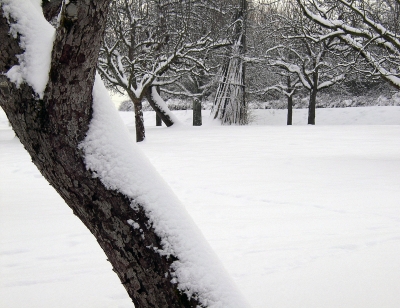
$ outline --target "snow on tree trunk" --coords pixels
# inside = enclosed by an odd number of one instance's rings
[[[95,70],[108,6],[111,0],[71,1],[65,4],[61,13],[60,25],[55,32],[44,19],[42,12],[29,0],[0,0],[0,105],[6,113],[15,132],[41,173],[96,238],[136,307],[247,307],[245,303],[199,231],[194,226],[186,211],[133,142],[129,133],[119,118],[104,86],[97,76],[95,83]],[[7,22],[15,22],[12,26]]]
[[[169,109],[167,105],[164,101],[159,94],[157,87],[151,86],[147,89],[146,93],[146,97],[149,103],[156,113],[161,119],[165,124],[168,128],[179,121],[175,116]]]
[[[223,124],[238,124],[243,125],[248,124],[247,111],[247,107],[245,97],[245,73],[244,54],[246,50],[246,29],[247,7],[247,0],[240,0],[240,6],[234,19],[235,23],[234,28],[234,43],[232,47],[231,54],[224,64],[221,71],[221,77],[214,101],[212,112],[214,113],[214,119],[219,118]]]

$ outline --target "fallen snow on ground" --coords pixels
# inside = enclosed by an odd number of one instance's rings
[[[400,176],[400,124],[400,111],[400,107],[370,107],[366,108],[317,109],[317,126],[297,125],[285,126],[285,111],[260,110],[255,112],[256,119],[252,126],[221,126],[211,122],[204,111],[203,127],[191,127],[191,111],[176,112],[177,117],[187,125],[174,128],[156,127],[154,113],[145,114],[147,139],[139,146],[185,206],[241,290],[253,307],[400,307],[400,301]],[[0,112],[0,308],[46,307],[132,307],[130,300],[94,239],[37,171],[19,142],[7,126],[4,113]],[[294,110],[294,124],[305,124],[306,110]],[[122,113],[123,119],[133,134],[132,113]]]
[[[319,125],[400,125],[400,106],[373,106],[371,107],[328,108],[324,108],[316,109],[316,124]],[[251,125],[286,125],[287,110],[277,109],[256,109],[250,111],[250,117]],[[293,125],[307,125],[308,109],[293,109]],[[192,110],[173,111],[179,120],[187,125],[192,125]],[[219,125],[217,121],[213,121],[209,110],[202,110],[203,125]],[[144,112],[144,118],[146,126],[155,126],[155,112]],[[131,112],[120,112],[121,117],[128,126],[134,125],[134,117]]]

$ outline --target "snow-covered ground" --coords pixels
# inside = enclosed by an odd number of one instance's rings
[[[191,111],[174,112],[184,125],[173,128],[155,127],[154,113],[145,113],[147,139],[140,147],[184,204],[246,297],[253,307],[400,307],[400,162],[400,107],[366,107],[338,109],[317,109],[316,126],[298,125],[306,123],[306,110],[294,110],[294,126],[285,126],[286,110],[253,110],[253,125],[243,127],[215,125],[204,112],[203,127],[191,127]],[[0,307],[15,308],[86,307],[133,307],[96,241],[39,173],[8,126],[4,114],[0,109]],[[120,113],[133,134],[133,114]]]

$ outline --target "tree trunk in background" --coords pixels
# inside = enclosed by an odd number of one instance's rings
[[[308,111],[308,124],[315,125],[316,105],[316,99],[318,91],[318,87],[319,75],[318,68],[316,68],[315,71],[312,76],[313,77],[313,81],[312,88],[310,91],[310,95]],[[316,65],[313,66],[316,67]]]
[[[145,138],[145,131],[143,115],[142,102],[141,98],[137,98],[135,94],[131,91],[127,91],[128,96],[129,96],[132,101],[134,106],[135,118],[136,140],[136,142],[140,142],[144,140]],[[136,33],[136,29],[135,24],[132,24],[130,28],[129,34],[131,42],[135,42]],[[128,57],[131,62],[135,61],[134,60],[134,44],[132,43],[128,51]],[[131,70],[134,70],[134,66],[132,66]]]
[[[136,137],[136,141],[139,142],[143,141],[145,138],[145,131],[143,113],[142,102],[139,100],[134,100],[133,102],[135,114],[135,119]]]
[[[313,88],[310,92],[310,96],[308,110],[308,124],[315,125],[316,106],[316,104],[317,90]]]
[[[292,125],[293,111],[293,95],[291,95],[287,97],[288,105],[287,121],[287,125]]]
[[[154,231],[141,205],[121,193],[107,189],[86,167],[82,151],[77,147],[85,137],[92,117],[92,94],[97,58],[104,28],[107,9],[111,0],[87,0],[85,1],[70,1],[62,11],[62,24],[57,30],[52,54],[50,76],[43,99],[35,99],[31,87],[24,83],[18,88],[3,75],[14,65],[18,63],[16,55],[23,52],[14,38],[9,34],[10,27],[3,15],[2,4],[0,4],[0,105],[4,110],[16,134],[41,173],[96,238],[132,300],[137,307],[201,307],[194,297],[190,299],[177,289],[177,285],[171,282],[171,264],[176,259],[173,255],[168,258],[147,247],[161,247],[161,239]],[[126,224],[128,219],[134,219],[141,227],[136,229]],[[132,201],[137,204],[137,211],[131,208]],[[70,16],[65,12],[76,12],[76,16]],[[142,228],[145,238],[141,232]]]
[[[156,112],[156,126],[162,126],[162,120],[158,114]]]
[[[287,125],[292,125],[293,111],[293,94],[295,94],[290,92],[294,91],[293,90],[290,76],[287,76],[287,85],[288,93],[291,93],[292,94],[287,97],[288,106],[287,109],[288,109],[287,118]]]
[[[193,102],[193,126],[201,126],[202,124],[202,108],[200,100],[196,98]]]
[[[155,87],[151,86],[146,89],[146,97],[149,103],[156,113],[161,119],[165,124],[168,127],[172,126],[174,123],[170,116],[164,111],[158,103],[156,99],[154,99],[152,92],[155,89],[153,88]],[[159,93],[159,91],[157,88],[157,92]]]

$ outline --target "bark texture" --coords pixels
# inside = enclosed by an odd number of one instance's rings
[[[44,17],[45,15],[46,20],[50,21],[59,14],[61,8],[62,2],[62,0],[44,0],[42,5],[43,9]]]
[[[200,304],[177,289],[177,284],[171,284],[170,265],[175,260],[173,256],[168,259],[146,247],[152,246],[159,247],[161,239],[156,235],[141,205],[136,203],[136,211],[131,206],[135,201],[116,191],[109,190],[87,170],[83,160],[83,153],[78,149],[78,145],[85,137],[92,115],[92,91],[98,54],[104,28],[107,9],[111,0],[96,0],[72,1],[63,8],[61,25],[57,30],[52,56],[48,83],[42,100],[36,99],[30,86],[25,83],[18,88],[3,75],[10,67],[18,63],[15,55],[23,52],[14,38],[8,35],[9,25],[3,15],[3,11],[0,5],[0,102],[16,134],[39,170],[96,238],[136,307],[196,307]],[[139,223],[141,229],[134,229],[126,223],[129,218]],[[144,239],[140,230],[145,233]]]

